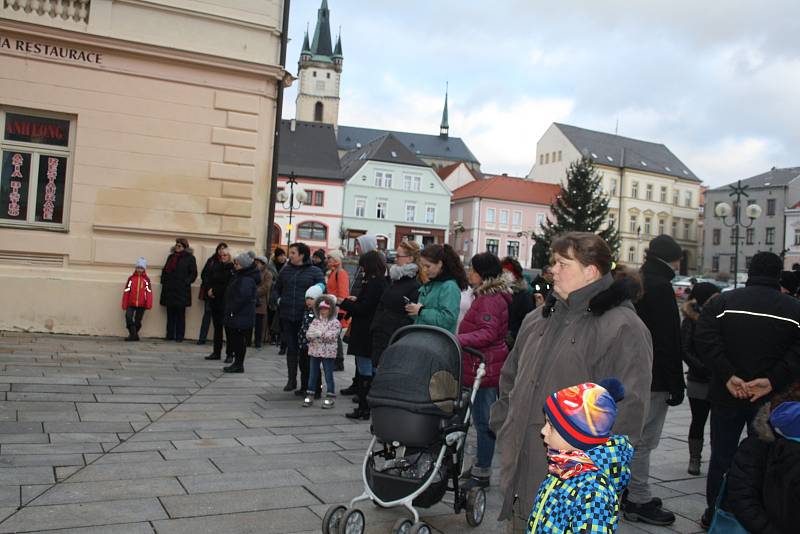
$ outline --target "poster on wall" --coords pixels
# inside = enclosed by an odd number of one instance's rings
[[[2,168],[0,174],[0,219],[26,221],[27,213],[29,189],[29,180],[31,161],[31,154],[17,151],[2,151]]]
[[[66,147],[69,142],[69,132],[70,122],[66,120],[35,116],[31,116],[12,113],[6,113],[4,139],[11,141],[17,141]]]
[[[37,222],[44,222],[61,223],[63,219],[63,211],[66,176],[66,166],[67,158],[48,155],[40,155],[39,159],[37,189],[35,217]]]

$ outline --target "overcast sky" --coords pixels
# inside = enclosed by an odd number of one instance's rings
[[[526,176],[534,161],[536,143],[550,124],[556,121],[613,133],[619,121],[619,134],[665,144],[708,185],[715,186],[763,172],[774,166],[800,166],[800,4],[797,0],[651,1],[622,0],[549,2],[534,0],[329,0],[333,38],[342,27],[344,63],[339,124],[437,134],[447,80],[450,88],[450,135],[463,138],[487,172]],[[320,0],[291,0],[288,69],[295,74],[306,23],[313,32]],[[283,117],[294,117],[296,84],[286,94]]]

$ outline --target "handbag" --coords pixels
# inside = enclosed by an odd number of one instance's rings
[[[723,502],[726,491],[726,485],[727,479],[726,476],[723,480],[715,505],[715,511],[711,526],[709,527],[708,534],[749,534],[749,532],[743,527],[734,514],[721,508],[721,503]]]

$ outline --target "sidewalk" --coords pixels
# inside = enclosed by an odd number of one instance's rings
[[[286,381],[283,360],[272,346],[248,353],[245,374],[223,375],[220,363],[203,361],[210,348],[157,341],[126,343],[120,339],[5,333],[0,337],[0,532],[111,534],[295,533],[320,531],[321,517],[331,503],[342,503],[361,492],[360,468],[369,439],[369,424],[351,422],[342,415],[353,408],[349,397],[341,397],[333,411],[300,407],[300,399],[281,390]],[[704,478],[686,475],[688,404],[671,409],[652,471],[657,495],[663,498],[667,508],[681,514],[672,529],[624,523],[618,532],[701,532],[696,520],[704,509]],[[500,502],[496,491],[490,491],[488,515],[479,529],[470,529],[463,517],[442,504],[423,512],[423,518],[439,532],[503,532],[502,524],[495,521]],[[387,533],[402,511],[380,510],[366,503],[367,533]],[[337,387],[349,385],[353,362],[347,359],[348,372],[336,374]]]

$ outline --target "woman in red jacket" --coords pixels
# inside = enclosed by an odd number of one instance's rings
[[[153,300],[150,280],[146,272],[146,258],[140,257],[137,261],[134,273],[129,277],[123,292],[122,303],[122,307],[126,312],[126,326],[130,335],[124,341],[139,341],[138,331],[142,328],[142,320],[145,310],[151,309]]]
[[[459,326],[457,337],[462,347],[468,347],[481,351],[486,359],[486,372],[472,408],[472,417],[477,433],[477,451],[475,463],[464,478],[469,478],[462,487],[466,489],[476,486],[488,488],[491,471],[491,464],[495,446],[495,438],[488,427],[491,404],[498,398],[498,387],[500,372],[508,355],[506,339],[509,328],[509,306],[512,300],[512,291],[509,285],[510,278],[504,275],[499,258],[487,252],[472,256],[468,280],[473,289],[474,300]],[[472,387],[479,361],[465,352],[463,362],[464,385]]]

